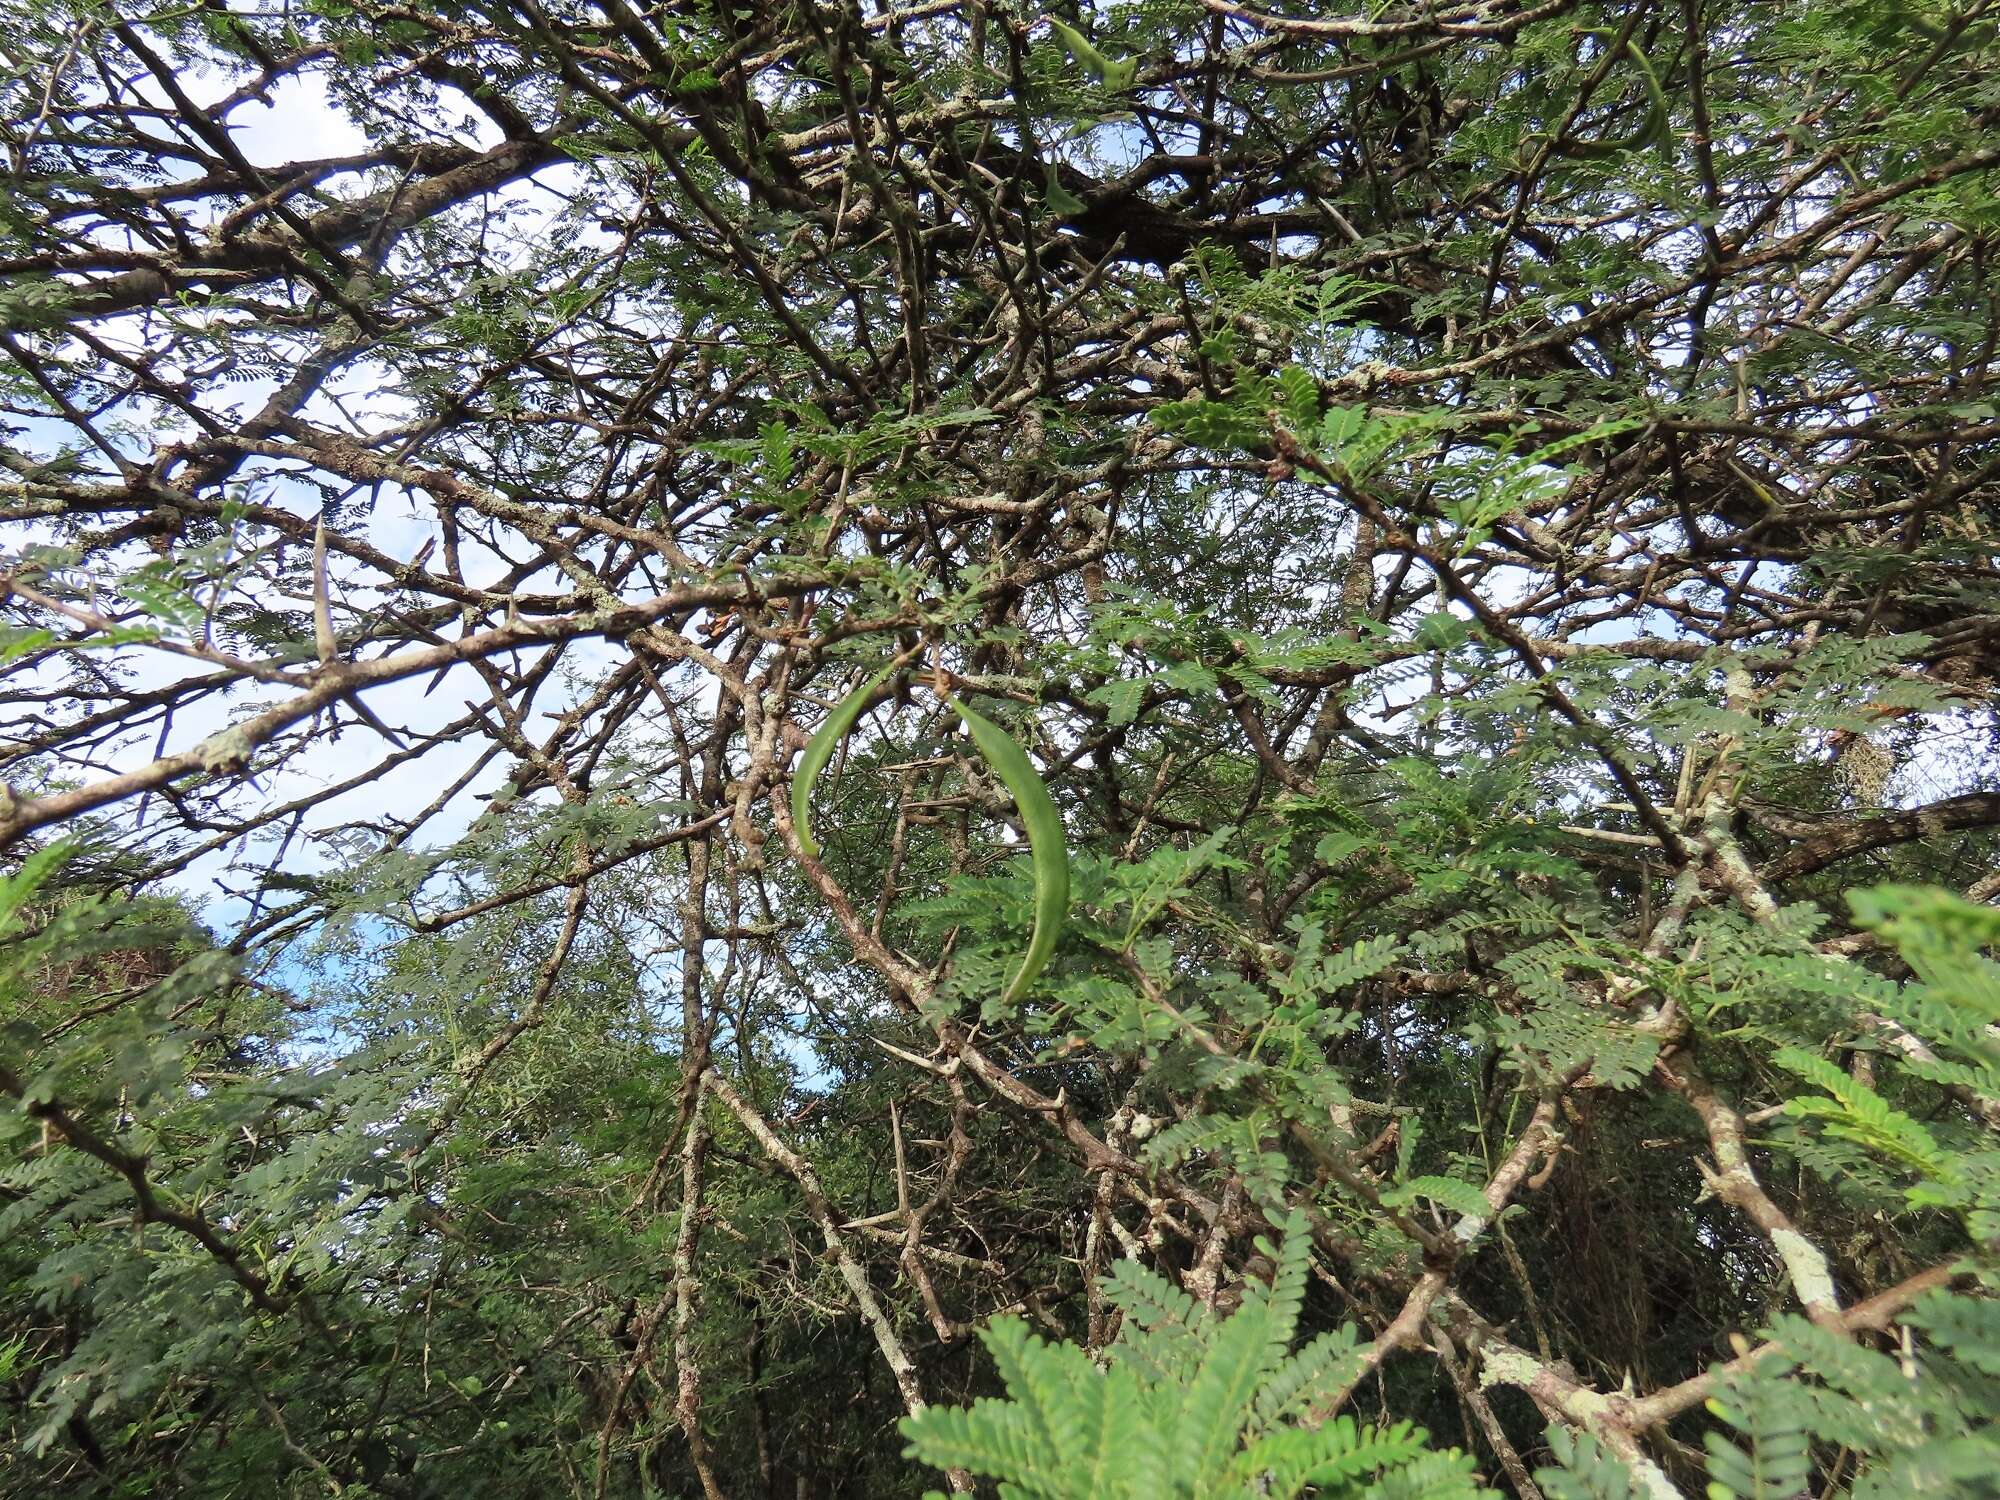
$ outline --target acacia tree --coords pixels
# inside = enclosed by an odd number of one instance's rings
[[[1981,1492],[1999,1456],[2000,1315],[1987,1299],[2000,1195],[1994,671],[2000,641],[1996,31],[1983,2],[1393,5],[1350,15],[1184,0],[1034,12],[991,0],[839,5],[31,1],[0,16],[0,348],[5,894],[0,1483],[12,1494],[884,1495],[1009,1481],[1018,1495],[1806,1493]]]

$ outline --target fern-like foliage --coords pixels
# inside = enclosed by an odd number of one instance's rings
[[[1160,1276],[1132,1262],[1121,1262],[1104,1281],[1107,1299],[1125,1315],[1119,1337],[1100,1367],[1081,1346],[1046,1343],[1015,1318],[996,1319],[981,1335],[1008,1393],[964,1408],[931,1408],[904,1420],[910,1455],[941,1468],[957,1467],[1000,1481],[1001,1493],[1017,1500],[1203,1500],[1207,1497],[1401,1497],[1405,1500],[1481,1500],[1470,1458],[1455,1450],[1433,1449],[1424,1431],[1405,1422],[1378,1429],[1344,1416],[1311,1424],[1306,1415],[1361,1372],[1353,1329],[1344,1328],[1292,1349],[1308,1267],[1309,1239],[1302,1219],[1288,1225],[1270,1284],[1249,1284],[1235,1313],[1220,1318]]]
[[[1989,1116],[2000,1099],[2000,1043],[1993,1028],[2000,1019],[2000,967],[1985,951],[2000,943],[2000,914],[1935,888],[1887,885],[1850,895],[1858,922],[1892,944],[1917,978],[1902,987],[1881,985],[1866,996],[1876,1007],[1877,1027],[1900,1074],[1952,1090]],[[2000,1156],[1989,1130],[1967,1131],[1947,1121],[1934,1128],[1824,1057],[1797,1047],[1780,1048],[1773,1059],[1820,1091],[1789,1100],[1786,1113],[1817,1128],[1798,1154],[1830,1179],[1885,1174],[1913,1207],[1957,1213],[1975,1243],[1991,1243],[2000,1232]]]
[[[1634,1500],[1640,1493],[1629,1468],[1592,1436],[1556,1426],[1548,1432],[1549,1447],[1561,1467],[1542,1468],[1534,1477],[1548,1500]]]
[[[1934,1291],[1905,1316],[1913,1336],[1906,1348],[1887,1353],[1843,1338],[1794,1315],[1778,1318],[1766,1332],[1772,1352],[1722,1381],[1707,1408],[1727,1426],[1705,1434],[1709,1500],[1758,1500],[1799,1495],[1815,1472],[1835,1480],[1824,1492],[1878,1500],[1894,1497],[1991,1494],[2000,1460],[2000,1309],[1989,1301]]]
[[[1713,1409],[1738,1429],[1733,1439],[1713,1429],[1704,1436],[1710,1478],[1707,1491],[1710,1500],[1792,1500],[1804,1486],[1812,1468],[1810,1439],[1800,1401],[1790,1399],[1797,1391],[1774,1381],[1767,1387],[1753,1387],[1739,1403],[1713,1402]]]

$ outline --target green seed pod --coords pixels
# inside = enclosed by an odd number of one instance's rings
[[[1035,890],[1034,921],[1029,946],[1000,1000],[1003,1007],[1018,1000],[1051,958],[1068,913],[1070,874],[1062,822],[1046,786],[1025,751],[1000,727],[956,701],[946,700],[965,723],[978,750],[1014,798],[1029,837]]]
[[[1637,44],[1627,40],[1626,50],[1639,72],[1648,100],[1647,115],[1633,131],[1619,139],[1595,142],[1566,140],[1558,148],[1562,153],[1575,159],[1602,160],[1613,158],[1626,152],[1666,143],[1669,123],[1669,112],[1664,92],[1649,61]]]
[[[801,848],[810,858],[819,858],[820,847],[812,835],[810,821],[810,799],[813,785],[840,743],[849,733],[883,681],[891,674],[896,664],[892,663],[873,674],[838,703],[809,742],[794,773],[791,797],[791,815]]]

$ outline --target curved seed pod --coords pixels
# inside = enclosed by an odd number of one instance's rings
[[[965,723],[978,750],[1014,798],[1029,837],[1035,888],[1034,921],[1029,946],[1000,1000],[1002,1005],[1012,1004],[1024,992],[1050,959],[1067,917],[1069,901],[1069,865],[1061,820],[1044,782],[1023,749],[1000,727],[956,701],[946,700]]]
[[[1666,98],[1657,76],[1645,54],[1636,43],[1627,39],[1626,50],[1638,69],[1648,98],[1648,114],[1630,134],[1615,140],[1594,142],[1566,140],[1557,147],[1564,154],[1576,159],[1593,160],[1609,159],[1625,152],[1665,142],[1669,117]]]
[[[331,621],[327,573],[327,556],[328,546],[324,509],[315,525],[313,549],[313,621],[315,648],[321,666],[332,665],[337,652],[337,644]]]
[[[1136,74],[1138,58],[1111,59],[1100,51],[1078,30],[1051,16],[1047,18],[1052,28],[1075,60],[1114,93],[1132,86]]]
[[[894,671],[896,664],[892,662],[869,677],[838,703],[809,742],[794,774],[791,795],[791,814],[800,846],[809,857],[819,858],[820,847],[812,835],[810,821],[810,798],[814,783],[840,743],[848,734],[882,682]]]

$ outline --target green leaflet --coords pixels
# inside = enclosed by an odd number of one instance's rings
[[[819,858],[820,847],[812,835],[810,821],[810,799],[813,785],[840,743],[851,730],[879,686],[895,668],[894,662],[869,677],[839,702],[809,742],[794,774],[791,797],[791,815],[801,848],[810,858]]]
[[[1069,896],[1069,866],[1062,823],[1048,790],[1024,750],[998,726],[956,700],[946,700],[965,723],[979,751],[1013,796],[1030,839],[1035,888],[1034,923],[1029,946],[1001,999],[1002,1006],[1015,1002],[1049,961],[1067,916]]]

